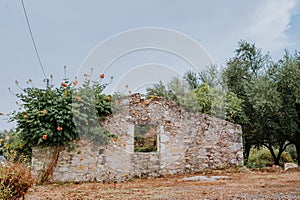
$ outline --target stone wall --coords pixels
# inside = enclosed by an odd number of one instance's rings
[[[103,128],[118,136],[117,140],[111,140],[109,145],[104,146],[100,146],[90,142],[81,140],[75,142],[75,149],[66,149],[61,152],[56,166],[53,172],[52,181],[61,181],[65,182],[80,181],[120,181],[137,177],[158,176],[179,173],[191,173],[198,172],[208,169],[214,169],[226,167],[243,165],[242,138],[241,126],[200,113],[188,111],[184,108],[176,103],[163,98],[154,97],[146,100],[142,99],[138,93],[129,97],[121,99],[117,102],[117,111],[106,120],[103,126]],[[134,124],[144,125],[149,124],[157,126],[157,152],[139,153],[134,153]],[[54,151],[53,149],[36,147],[33,151],[32,168],[35,175],[41,174],[51,159],[51,155]]]

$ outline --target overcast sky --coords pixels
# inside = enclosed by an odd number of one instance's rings
[[[239,40],[243,39],[254,43],[265,52],[269,52],[274,59],[279,59],[286,48],[291,51],[300,50],[300,2],[296,0],[254,0],[250,1],[242,0],[212,1],[198,0],[153,0],[143,1],[139,0],[115,1],[88,0],[84,1],[74,0],[24,0],[34,36],[47,77],[53,74],[57,86],[63,77],[63,65],[68,66],[68,75],[71,79],[77,74],[82,64],[89,54],[97,45],[113,35],[132,29],[147,27],[157,27],[171,29],[182,33],[192,38],[202,46],[216,64],[223,65],[227,59],[233,56],[233,52]],[[15,93],[21,92],[15,85],[15,79],[20,82],[21,87],[26,87],[26,81],[31,78],[36,86],[43,87],[43,74],[37,60],[24,15],[21,0],[0,0],[0,7],[0,77],[0,91],[1,97],[0,112],[6,114],[18,108],[15,103],[17,99],[7,90],[10,86]],[[163,53],[156,53],[150,52],[147,58],[147,52],[143,52],[146,64],[156,57],[169,57]],[[5,116],[0,116],[0,130],[13,126],[5,124]],[[130,70],[129,62],[134,62],[135,58],[128,56],[122,64],[127,64]],[[110,71],[118,71],[118,66],[114,66]],[[177,61],[173,57],[173,65]]]

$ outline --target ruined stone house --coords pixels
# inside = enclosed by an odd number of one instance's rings
[[[61,152],[56,166],[53,171],[52,181],[61,181],[65,182],[80,181],[93,181],[126,180],[135,177],[159,176],[173,174],[180,174],[201,172],[206,169],[216,169],[231,166],[236,166],[243,165],[242,136],[242,131],[240,126],[220,119],[197,112],[191,112],[174,102],[163,98],[156,97],[146,100],[141,98],[139,93],[122,99],[118,103],[118,110],[105,121],[103,128],[116,135],[117,139],[111,140],[109,144],[104,146],[97,145],[91,142],[82,140],[76,141],[76,149],[66,149]],[[37,147],[33,148],[32,169],[36,176],[43,172],[51,160],[51,155],[54,150],[50,148],[44,148]],[[140,134],[137,130],[141,130]]]

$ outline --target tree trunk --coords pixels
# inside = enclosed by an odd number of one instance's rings
[[[293,142],[296,148],[297,155],[298,165],[300,165],[300,138],[297,139],[299,140],[295,139],[297,140],[293,140],[295,141]]]
[[[280,144],[279,150],[276,160],[274,164],[276,165],[280,165],[280,159],[282,155],[282,153],[286,150],[287,146],[288,146],[292,143],[288,142],[289,143],[286,142],[284,142]]]
[[[297,145],[299,146],[296,146],[297,156],[298,164],[300,167],[300,144]]]
[[[40,180],[38,181],[41,183],[45,183],[49,182],[50,179],[53,174],[53,170],[56,166],[59,156],[60,152],[61,152],[62,148],[60,144],[57,144],[57,146],[53,155],[52,158],[51,162],[48,167],[45,173],[42,175]]]
[[[282,155],[282,154],[285,150],[287,147],[288,146],[292,143],[288,142],[289,143],[285,142],[282,142],[279,146],[279,150],[277,155],[276,155],[274,150],[271,144],[267,145],[265,145],[269,150],[272,156],[274,163],[274,165],[280,165],[280,159]]]
[[[277,156],[274,161],[274,165],[275,165],[279,166],[280,164],[280,156]]]
[[[247,165],[250,152],[251,148],[251,145],[245,141],[244,144],[245,142],[244,147],[244,164]]]
[[[278,165],[279,167],[280,163],[280,159],[283,152],[283,149],[281,144],[277,155],[278,156],[276,156],[274,161],[274,165]]]
[[[300,165],[300,104],[298,103],[295,104],[297,114],[298,116],[298,132],[296,134],[295,138],[293,142],[296,148],[297,155],[298,165]]]
[[[277,162],[277,158],[275,153],[271,144],[267,144],[269,145],[265,145],[269,150],[273,159],[275,165],[279,165],[279,159]]]

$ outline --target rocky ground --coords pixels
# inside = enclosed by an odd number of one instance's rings
[[[241,172],[234,172],[216,171],[208,174],[196,174],[198,175],[205,175],[209,179],[191,180],[185,180],[182,178],[192,177],[197,175],[176,176],[152,179],[138,179],[128,182],[113,184],[115,183],[89,183],[75,184],[71,183],[65,184],[55,184],[36,186],[30,189],[24,199],[32,199],[36,200],[41,199],[60,199],[74,199],[78,200],[85,199],[137,199],[209,199],[300,199],[300,171],[288,172],[283,171],[277,172],[253,172],[249,171]],[[209,177],[214,175],[223,176],[228,176],[212,181]]]

